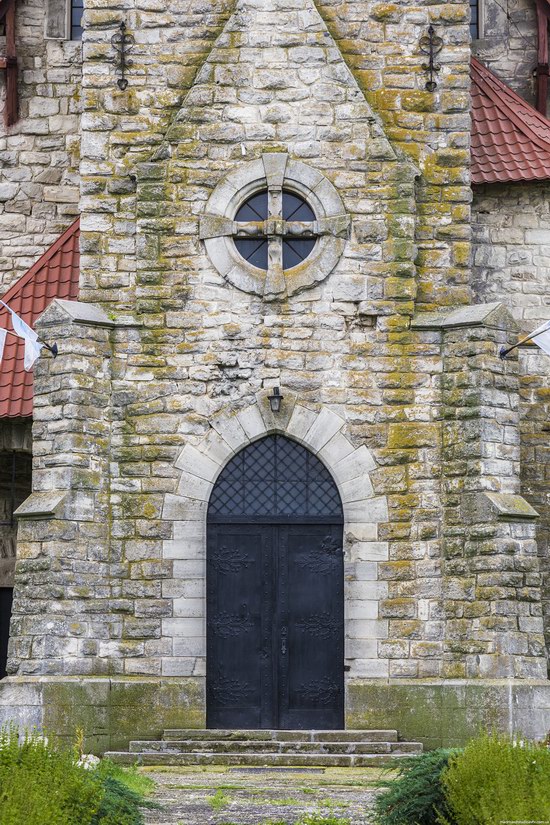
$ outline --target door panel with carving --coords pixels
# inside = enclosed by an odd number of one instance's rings
[[[279,623],[282,637],[287,639],[286,645],[280,647],[279,676],[279,727],[286,729],[339,729],[343,727],[344,666],[343,573],[342,528],[338,526],[293,525],[279,528],[279,566],[278,587]]]
[[[207,725],[211,728],[268,728],[273,726],[273,695],[271,654],[272,642],[272,529],[265,525],[214,525],[209,528],[207,574]]]

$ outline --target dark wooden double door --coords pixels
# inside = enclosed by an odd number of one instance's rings
[[[209,728],[342,729],[344,724],[344,623],[342,526],[318,523],[210,523],[208,530],[207,597],[207,723]]]

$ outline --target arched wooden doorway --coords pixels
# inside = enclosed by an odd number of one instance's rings
[[[208,513],[207,571],[207,725],[211,728],[342,729],[344,720],[344,676],[343,513],[339,492],[328,470],[308,449],[280,435],[272,435],[248,445],[231,459],[220,475],[211,495]]]

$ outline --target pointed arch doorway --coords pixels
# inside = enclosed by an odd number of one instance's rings
[[[301,445],[281,435],[270,435],[245,447],[230,460],[215,483],[209,503],[207,529],[207,724],[208,728],[291,729],[341,729],[344,725],[344,610],[343,515],[341,499],[332,476],[316,456]]]

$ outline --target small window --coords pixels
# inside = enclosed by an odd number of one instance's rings
[[[14,511],[30,494],[32,490],[32,456],[26,453],[14,452],[0,452],[0,527],[15,527]],[[0,542],[3,537],[0,531]]]
[[[479,39],[481,35],[480,30],[480,0],[469,0],[470,4],[470,32],[472,40]]]
[[[82,39],[82,34],[83,30],[82,26],[83,4],[84,0],[71,0],[71,40],[78,40]]]
[[[13,589],[0,587],[0,679],[4,678],[7,674],[6,666],[7,662],[10,622],[12,609]]]

